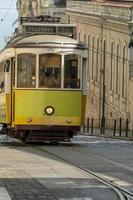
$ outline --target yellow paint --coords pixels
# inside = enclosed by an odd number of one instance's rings
[[[6,121],[9,125],[11,122],[11,98],[9,94],[7,95],[6,96]]]
[[[76,126],[80,126],[81,122],[82,106],[82,92],[80,91],[56,91],[36,90],[14,90],[13,93],[13,101],[15,106],[14,113],[14,121],[11,126],[20,125],[55,125]],[[48,106],[53,106],[55,110],[54,114],[52,116],[48,116],[45,112],[45,108]],[[71,123],[67,123],[67,119],[71,119]],[[33,119],[32,120],[31,122],[26,121],[29,119]]]
[[[87,97],[88,96],[84,95],[82,97],[82,125],[85,121],[86,111]]]
[[[73,126],[77,126],[81,123],[81,119],[78,117],[53,117],[54,116],[39,118],[31,118],[30,116],[26,118],[22,118],[22,117],[16,119],[15,124],[18,125],[16,124],[23,125],[61,125],[68,126],[72,125]],[[27,119],[32,119],[32,121],[30,122],[26,122],[29,120]],[[68,123],[67,120],[71,120],[71,123]]]
[[[10,119],[11,120],[10,116],[11,112],[10,114],[11,110],[10,103],[10,94],[0,94],[0,123],[4,123],[9,124],[11,123]]]

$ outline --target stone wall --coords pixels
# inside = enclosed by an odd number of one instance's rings
[[[77,23],[77,39],[83,41],[88,47],[89,52],[88,55],[88,84],[87,107],[87,111],[86,116],[91,118],[92,117],[97,119],[102,117],[103,99],[105,97],[105,115],[106,119],[129,118],[131,115],[130,120],[133,121],[133,118],[131,108],[133,108],[133,102],[132,100],[130,107],[129,104],[130,99],[129,94],[132,93],[133,88],[132,83],[130,86],[129,71],[129,53],[130,33],[132,28],[128,26],[129,20],[132,20],[132,10],[130,5],[123,7],[113,5],[100,4],[95,2],[69,1],[67,8],[67,14],[70,18],[71,22]],[[103,91],[103,86],[105,83],[105,96]],[[124,11],[124,18],[121,22],[122,14]]]

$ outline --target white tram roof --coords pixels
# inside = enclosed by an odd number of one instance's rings
[[[53,47],[69,47],[82,49],[86,49],[86,48],[83,43],[80,42],[71,38],[63,36],[57,35],[29,35],[31,36],[22,37],[18,37],[8,42],[7,47],[12,47],[16,48],[23,47],[23,48],[30,47],[48,47],[46,46]]]

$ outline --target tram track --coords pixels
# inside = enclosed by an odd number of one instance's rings
[[[103,161],[107,161],[107,162],[116,166],[125,170],[133,173],[133,168],[126,166],[121,163],[116,162],[111,159],[103,157],[102,155],[98,155],[95,153],[91,153],[93,152],[89,153],[88,151],[78,150],[80,149],[77,150],[76,148],[76,152],[84,153],[89,156],[92,155],[93,155],[93,157],[99,158],[103,160]]]
[[[119,200],[129,200],[133,199],[133,193],[129,192],[131,191],[126,190],[123,188],[119,186],[104,178],[98,175],[92,171],[88,169],[86,169],[83,167],[82,167],[74,162],[71,161],[67,159],[65,159],[55,153],[49,151],[45,149],[40,148],[42,147],[33,146],[35,147],[31,146],[36,149],[42,151],[50,155],[51,155],[60,160],[75,167],[83,172],[99,181],[111,188],[112,190],[116,192]]]
[[[41,146],[29,144],[25,144],[22,142],[16,142],[18,141],[12,142],[10,144],[10,140],[9,142],[7,141],[4,145],[14,146],[18,147],[19,146],[25,146],[29,147],[29,146],[35,149],[46,153],[53,156],[58,159],[62,161],[75,167],[88,175],[89,175],[99,181],[111,188],[112,188],[112,190],[116,192],[119,200],[129,200],[133,199],[133,193],[121,187],[114,183],[113,183],[107,179],[101,176],[97,175],[98,174],[89,169],[87,169],[79,164],[76,164],[76,162],[71,160],[68,157],[67,159],[62,156],[64,155],[59,155],[58,152],[54,153],[46,149],[45,146]],[[124,169],[128,170],[132,172],[129,167],[129,169],[123,165],[118,164],[120,163],[115,163],[111,159],[112,164],[116,164],[117,167],[122,167]],[[74,149],[75,153],[76,152],[84,154],[90,155],[87,151],[76,149]],[[70,152],[73,151],[72,145],[69,149],[67,145],[67,151],[69,150]],[[60,144],[59,148],[60,147],[66,149],[65,146],[66,145]],[[111,161],[108,159],[104,158],[104,160],[109,161]],[[98,157],[98,156],[94,154],[95,156]],[[68,152],[67,153],[68,155]]]
[[[96,155],[96,154],[91,152],[91,155],[89,152],[77,149],[75,150],[74,148],[74,151],[80,153],[90,156],[90,155],[99,159],[99,158],[103,160],[103,162],[105,161],[115,166],[125,170],[128,172],[132,172],[133,174],[133,169],[120,163],[116,162],[111,159],[106,158],[102,156]],[[131,192],[127,190],[122,187],[121,187],[118,185],[114,183],[113,183],[107,179],[103,177],[99,176],[97,176],[101,178],[99,179],[102,179],[108,182],[109,183],[111,183],[114,187],[119,189],[121,191],[127,196],[130,196],[128,197],[133,199],[133,192]],[[95,173],[91,170],[88,170],[93,173]],[[67,150],[70,150],[68,147]],[[63,144],[62,146],[64,146]]]

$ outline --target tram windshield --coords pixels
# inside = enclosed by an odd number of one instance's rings
[[[64,73],[64,87],[67,88],[80,88],[80,79],[79,75],[78,62],[78,56],[73,54],[74,55],[66,55],[65,58]]]
[[[18,81],[17,83],[18,87],[31,88],[29,87],[33,88],[35,87],[36,77],[36,55],[30,54],[19,54],[18,57],[18,66],[17,71],[18,75],[17,78],[18,76]]]
[[[61,86],[61,56],[56,54],[42,54],[41,56],[40,54],[39,61],[39,87],[50,88],[60,88]]]
[[[81,81],[80,82],[81,74],[81,66],[80,68],[81,62],[80,64],[81,59],[78,55],[74,54],[71,54],[63,56],[58,54],[50,53],[37,55],[28,53],[23,53],[25,54],[19,54],[17,57],[17,87],[22,88],[54,88],[62,88],[69,89],[67,88],[76,89],[80,89],[80,85]],[[13,70],[14,72],[15,74],[15,70]],[[39,65],[35,64],[38,63]],[[39,60],[36,59],[38,58]],[[1,75],[2,77],[2,72]]]

